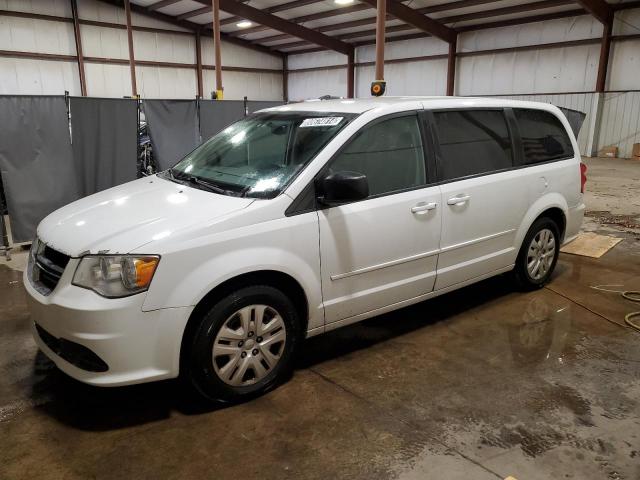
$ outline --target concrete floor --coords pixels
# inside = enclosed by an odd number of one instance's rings
[[[498,277],[436,299],[309,340],[292,379],[272,393],[243,405],[209,410],[196,409],[184,399],[175,381],[107,390],[87,387],[64,376],[36,349],[28,333],[29,318],[19,271],[0,264],[0,479],[41,478],[214,478],[218,479],[331,478],[474,479],[630,479],[640,479],[640,334],[624,326],[623,315],[640,307],[607,290],[640,290],[640,237],[633,228],[589,220],[590,228],[625,238],[599,260],[562,254],[552,283],[540,291],[525,294],[514,291],[507,277]]]

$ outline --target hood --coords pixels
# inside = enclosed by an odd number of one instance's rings
[[[38,237],[53,248],[74,257],[89,253],[127,253],[147,243],[165,238],[179,230],[201,224],[206,224],[218,218],[247,207],[254,200],[215,194],[152,176],[130,182],[81,199],[57,210],[45,218],[38,227]]]

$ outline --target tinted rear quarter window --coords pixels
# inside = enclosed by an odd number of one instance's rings
[[[526,109],[514,109],[514,113],[517,120],[523,145],[525,165],[573,157],[574,153],[570,139],[561,121],[553,114],[544,110]]]
[[[440,148],[441,158],[439,164],[439,176],[441,180],[449,180],[511,168],[513,164],[512,144],[503,110],[478,110],[474,109],[463,111],[444,111],[434,112],[438,141]]]

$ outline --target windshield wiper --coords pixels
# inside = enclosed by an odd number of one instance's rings
[[[200,177],[181,173],[178,175],[173,174],[173,169],[168,169],[167,171],[172,181],[183,184],[186,182],[194,186],[211,192],[229,196],[237,196],[241,197],[244,196],[245,191],[244,187],[240,192],[223,188],[216,184],[203,179]]]
[[[189,183],[215,193],[223,194],[234,193],[221,188],[218,186],[203,180],[201,178],[191,175],[186,175],[182,174],[178,175],[178,176],[174,174],[172,169],[168,169],[167,172],[170,177],[170,179],[179,183],[184,184],[184,182],[189,182]]]
[[[214,193],[222,194],[227,195],[234,193],[228,190],[222,188],[214,184],[201,179],[201,178],[194,176],[188,176],[186,179],[192,184],[199,186]]]

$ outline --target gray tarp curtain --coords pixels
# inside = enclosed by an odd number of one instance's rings
[[[203,143],[232,123],[244,117],[244,101],[218,100],[202,100],[200,103],[200,130]]]
[[[150,134],[154,157],[160,170],[164,170],[172,166],[198,145],[200,140],[199,135],[197,111],[197,103],[193,100],[144,100],[143,107]]]
[[[200,128],[202,143],[234,122],[243,118],[245,114],[245,108],[244,101],[240,101],[226,100],[222,101],[210,100],[202,100],[200,103]],[[282,105],[283,102],[267,101],[247,101],[247,107],[248,113],[253,113],[258,110],[275,106]]]
[[[86,196],[135,179],[136,175],[137,140],[137,101],[130,99],[116,99],[73,97],[70,99],[72,146],[76,175],[80,196]]]
[[[69,135],[67,111],[64,96],[0,96],[0,168],[10,217],[14,242],[23,242],[32,240],[38,223],[49,213],[79,197]]]
[[[262,109],[269,108],[281,105],[283,105],[283,102],[273,101],[248,101],[248,109],[249,113],[253,113],[257,111]]]

